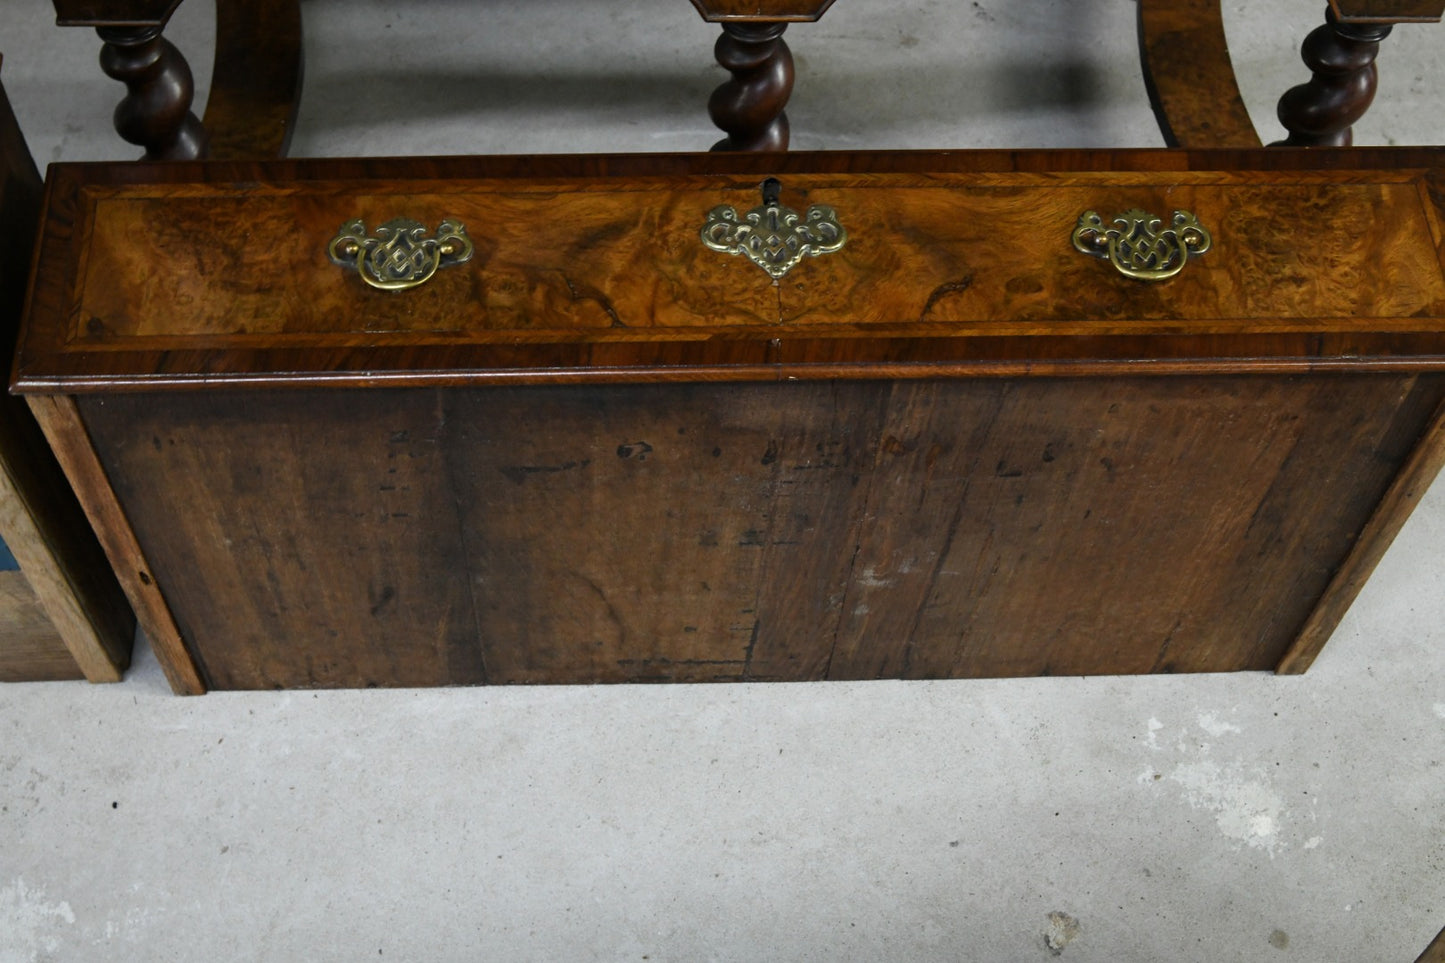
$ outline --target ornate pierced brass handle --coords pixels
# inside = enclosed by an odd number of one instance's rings
[[[1086,211],[1081,215],[1072,236],[1073,244],[1077,250],[1095,257],[1108,259],[1118,271],[1128,277],[1148,281],[1160,281],[1174,276],[1182,270],[1190,255],[1202,255],[1210,249],[1213,237],[1190,212],[1178,210],[1174,212],[1168,227],[1163,227],[1161,219],[1143,210],[1132,209],[1114,217],[1108,227],[1096,211]]]
[[[427,237],[425,225],[407,218],[396,218],[377,227],[375,236],[368,236],[362,219],[347,221],[328,245],[328,255],[332,263],[357,270],[368,284],[381,290],[394,291],[404,290],[425,283],[440,267],[466,262],[472,255],[474,248],[464,225],[452,219],[442,220],[435,237]]]
[[[740,216],[734,207],[725,204],[710,210],[701,231],[701,240],[708,249],[734,255],[744,255],[767,272],[776,282],[806,258],[835,252],[842,249],[847,239],[847,232],[837,220],[833,208],[823,205],[811,205],[803,215],[778,203],[782,184],[772,177],[761,184],[762,204]]]

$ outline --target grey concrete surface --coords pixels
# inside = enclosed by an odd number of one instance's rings
[[[1310,674],[1296,679],[1257,674],[965,682],[433,690],[171,696],[148,651],[120,685],[35,684],[0,686],[0,962],[228,960],[767,961],[1317,961],[1411,963],[1445,921],[1445,483],[1430,492]],[[294,154],[697,149],[714,139],[701,107],[720,74],[709,58],[714,33],[683,0],[437,0],[409,3],[309,0],[307,89]],[[1158,145],[1136,61],[1133,3],[1123,0],[840,0],[819,24],[789,29],[800,72],[791,112],[798,148]],[[134,157],[108,129],[118,87],[97,73],[92,33],[54,28],[46,0],[7,0],[0,10],[3,77],[39,161]],[[1445,143],[1445,26],[1399,28],[1386,47],[1380,103],[1359,130],[1360,143]],[[1321,0],[1227,2],[1229,32],[1255,120],[1270,137],[1273,98],[1303,77],[1296,44],[1321,15]],[[206,82],[211,11],[189,0],[169,31]]]

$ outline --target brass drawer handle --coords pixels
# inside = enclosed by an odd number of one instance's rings
[[[761,186],[763,204],[741,216],[731,205],[716,206],[708,214],[701,232],[701,241],[708,249],[733,255],[744,255],[767,272],[776,282],[806,258],[832,253],[842,249],[847,241],[847,232],[837,220],[833,208],[823,205],[811,205],[803,216],[778,202],[782,184],[774,178],[768,178]]]
[[[474,248],[464,225],[452,219],[442,220],[435,238],[427,237],[425,225],[407,218],[396,218],[377,227],[375,236],[368,237],[362,218],[346,222],[328,245],[327,253],[333,264],[358,270],[366,283],[381,290],[396,291],[408,289],[424,283],[441,267],[466,262],[472,255]]]
[[[1114,217],[1111,226],[1106,226],[1097,211],[1086,211],[1081,215],[1072,236],[1075,249],[1092,256],[1109,260],[1119,272],[1130,278],[1148,281],[1159,281],[1172,277],[1181,271],[1191,254],[1202,255],[1210,249],[1213,237],[1190,212],[1177,210],[1173,213],[1170,226],[1161,230],[1162,219],[1142,210],[1132,209]]]

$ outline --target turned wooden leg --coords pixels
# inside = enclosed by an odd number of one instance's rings
[[[1271,146],[1349,146],[1352,142],[1352,126],[1368,109],[1374,98],[1377,82],[1376,58],[1380,42],[1391,33],[1392,25],[1387,23],[1341,23],[1331,8],[1327,13],[1327,23],[1310,33],[1302,46],[1302,58],[1313,73],[1311,80],[1286,92],[1279,102],[1277,116],[1289,132],[1289,137]]]
[[[194,92],[193,78],[188,64],[175,46],[165,39],[159,26],[104,26],[96,30],[104,42],[100,57],[101,68],[109,76],[126,84],[127,94],[113,112],[115,128],[122,138],[145,148],[145,160],[182,160],[203,158],[206,154],[207,140],[201,122],[190,110]]]
[[[784,108],[792,90],[794,74],[792,56],[782,37],[786,22],[726,22],[715,46],[716,61],[731,72],[732,77],[713,92],[709,102],[709,114],[714,123],[729,135],[712,146],[714,151],[782,151],[788,148],[789,130]]]

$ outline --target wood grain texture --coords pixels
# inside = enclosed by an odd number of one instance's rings
[[[180,694],[199,694],[205,692],[200,673],[177,630],[160,588],[154,580],[125,515],[95,454],[72,399],[62,396],[28,398],[31,410],[40,425],[96,533],[123,590],[148,637],[174,691]]]
[[[0,574],[0,681],[77,677],[79,671],[54,628],[44,616],[35,594],[20,572]],[[39,218],[40,178],[3,89],[0,85],[0,224],[35,225]],[[16,230],[0,233],[0,343],[0,354],[8,358],[14,347],[25,286],[23,272],[31,254],[32,232]],[[26,532],[11,533],[4,522],[6,516],[24,513],[8,489],[3,469],[8,454],[24,448],[23,432],[15,422],[11,398],[0,400],[0,537],[22,545]]]
[[[1250,148],[1261,144],[1237,84],[1225,34],[1219,0],[1139,0],[1139,31],[1141,63],[1150,100],[1166,143],[1172,147],[1206,148],[1227,147]]]
[[[0,682],[71,680],[84,678],[83,673],[68,651],[23,573],[18,571],[0,572]]]
[[[33,427],[17,430],[22,415],[11,408],[17,399],[8,399],[0,433],[0,530],[30,588],[26,597],[49,618],[44,635],[55,640],[85,677],[93,682],[118,682],[129,665],[135,620],[58,466]],[[28,614],[21,621],[31,624]]]
[[[20,390],[109,390],[184,383],[275,383],[274,374],[334,382],[444,384],[510,381],[826,378],[859,373],[905,377],[992,370],[1002,373],[1102,366],[1218,364],[1237,368],[1436,365],[1445,361],[1445,285],[1439,248],[1440,196],[1429,172],[1441,155],[1424,150],[1307,156],[1293,152],[926,155],[858,174],[825,155],[751,165],[694,157],[540,161],[536,170],[503,162],[393,164],[296,164],[168,168],[56,167],[41,260],[18,369]],[[744,211],[758,203],[758,171],[779,171],[788,205],[831,204],[851,234],[844,251],[805,262],[776,286],[748,261],[705,249],[696,236],[707,211],[722,202]],[[372,225],[402,213],[435,224],[448,215],[467,223],[478,245],[473,259],[402,295],[375,291],[324,258],[325,245],[345,220],[361,215]],[[1139,284],[1071,248],[1068,235],[1083,210],[1119,211],[1189,209],[1215,232],[1215,248],[1167,285]]]
[[[1387,380],[1325,378],[1138,381],[1003,382],[947,393],[921,381],[893,406],[884,446],[902,479],[924,479],[921,494],[910,484],[873,485],[859,559],[869,559],[850,584],[833,659],[834,677],[1089,674],[1101,662],[1128,673],[1270,667],[1288,642],[1388,478],[1388,466],[1350,474],[1333,461],[1397,463],[1404,453],[1391,433],[1396,420],[1417,430],[1421,415],[1413,384]],[[1331,495],[1317,502],[1304,491],[1316,483]]]
[[[343,679],[352,686],[473,684],[487,681],[466,576],[460,494],[449,490],[446,454],[438,436],[446,419],[435,396],[404,406],[386,392],[319,396],[303,403],[310,417],[297,418],[296,398],[203,396],[183,410],[137,411],[119,399],[82,399],[82,409],[120,503],[125,506],[156,583],[163,588],[182,638],[191,644],[212,688],[259,688]],[[133,470],[140,463],[169,466],[165,485]],[[137,418],[129,432],[115,429],[115,418]]]
[[[221,160],[279,157],[286,155],[300,99],[303,69],[302,23],[299,0],[216,0],[216,47],[210,86],[202,124],[209,139],[208,159]]]
[[[1302,674],[1313,663],[1414,509],[1416,504],[1445,465],[1445,408],[1441,408],[1433,418],[1383,497],[1371,518],[1291,647],[1280,661],[1276,671],[1282,674]]]
[[[876,439],[875,416],[886,394],[880,385],[811,385],[793,390],[730,391],[712,386],[458,393],[455,399],[455,484],[459,485],[477,593],[478,617],[495,681],[683,681],[817,679],[826,675],[830,630],[855,547],[858,487]]]
[[[83,419],[183,633],[215,688],[517,683],[925,678],[1273,668],[1348,551],[1445,391],[1442,377],[1363,376],[1058,379],[565,387],[81,397]]]
[[[8,396],[0,398],[0,534],[19,563],[25,585],[13,584],[4,595],[5,604],[14,603],[15,611],[0,612],[8,628],[0,645],[1,674],[8,678],[69,678],[81,673],[92,681],[117,681],[129,660],[135,623],[83,514],[23,400]],[[12,357],[31,252],[32,227],[39,222],[41,180],[0,87],[0,222],[11,227],[0,238],[0,357]]]

